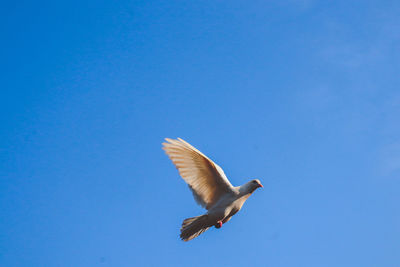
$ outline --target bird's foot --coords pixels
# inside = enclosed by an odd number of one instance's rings
[[[220,228],[222,227],[222,221],[218,221],[216,225],[215,223],[215,228],[219,229]]]

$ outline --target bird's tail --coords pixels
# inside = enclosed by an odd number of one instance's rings
[[[208,216],[207,214],[199,216],[185,219],[182,224],[180,238],[184,241],[188,241],[198,236],[210,228],[210,227],[207,222]]]

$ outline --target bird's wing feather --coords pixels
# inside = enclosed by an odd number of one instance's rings
[[[198,150],[185,141],[179,138],[177,140],[166,138],[167,142],[163,143],[163,148],[178,170],[181,176],[189,186],[193,193],[195,199],[199,204],[208,209],[215,204],[222,195],[233,191],[233,187],[220,167]]]

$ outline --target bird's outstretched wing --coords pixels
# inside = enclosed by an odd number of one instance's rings
[[[176,139],[165,138],[167,142],[163,143],[163,148],[178,170],[181,176],[189,186],[193,193],[195,200],[202,206],[208,209],[216,203],[221,196],[227,193],[233,192],[233,187],[220,167],[198,150],[188,143],[180,138]]]

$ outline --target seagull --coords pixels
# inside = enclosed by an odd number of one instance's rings
[[[178,170],[180,175],[188,185],[192,192],[196,202],[207,210],[205,214],[198,216],[185,219],[182,223],[180,237],[183,241],[189,241],[195,238],[213,226],[218,229],[240,210],[245,202],[254,191],[263,186],[258,179],[252,180],[240,186],[233,187],[221,167],[215,163],[201,152],[187,142],[180,138],[176,139],[165,138],[166,142],[162,143],[163,148]]]

